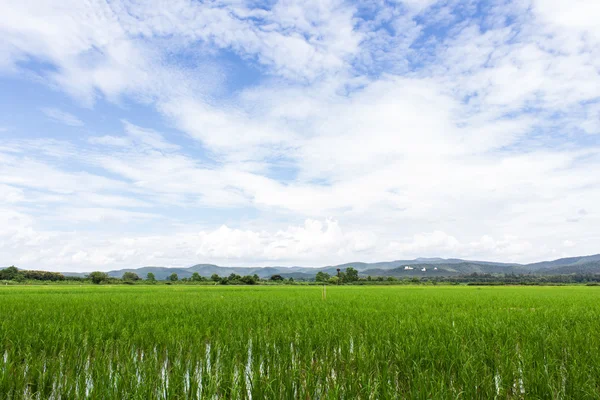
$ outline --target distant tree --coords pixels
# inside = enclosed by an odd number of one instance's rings
[[[339,282],[339,278],[336,276],[332,276],[334,277],[330,277],[328,281],[331,284],[338,284]]]
[[[256,274],[254,274],[253,277],[256,282],[259,282],[260,281],[260,277]]]
[[[229,277],[227,278],[231,281],[239,281],[241,278],[241,276],[234,273],[231,273]]]
[[[288,280],[288,282],[293,283],[294,281],[293,277],[290,277]]]
[[[155,283],[156,281],[155,275],[151,272],[150,271],[147,275],[146,280],[151,283]]]
[[[198,272],[194,272],[191,277],[191,281],[197,282],[202,281],[202,278]]]
[[[355,282],[359,280],[358,272],[357,270],[351,267],[348,267],[345,272],[345,282]]]
[[[255,278],[256,274],[255,276],[251,276],[247,275],[240,278],[240,281],[245,284],[249,285],[253,285],[257,283],[258,280]]]
[[[368,276],[367,277],[367,281],[372,281],[372,277],[370,275]]]
[[[210,279],[215,282],[219,282],[221,279],[219,275],[215,273],[216,274],[212,274]]]
[[[169,277],[169,280],[173,282],[178,281],[178,275],[176,273],[172,273]]]
[[[315,279],[318,282],[326,282],[330,279],[330,275],[329,274],[322,271],[318,271],[320,272],[317,272]]]
[[[284,279],[281,275],[277,274],[276,275],[272,275],[270,278],[271,281],[283,281]]]
[[[122,277],[122,280],[127,281],[136,281],[140,280],[140,278],[136,273],[132,272],[125,272]]]
[[[94,284],[99,284],[103,282],[109,281],[109,277],[107,273],[99,271],[94,271],[89,274],[88,277]]]
[[[54,272],[45,271],[27,270],[22,270],[24,271],[19,271],[23,276],[27,280],[53,281],[60,281],[65,280],[64,275]]]
[[[0,270],[0,280],[13,280],[19,274],[19,270],[14,266],[11,266],[4,269]]]

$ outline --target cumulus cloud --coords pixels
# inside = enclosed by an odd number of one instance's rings
[[[32,73],[86,107],[133,102],[151,110],[177,133],[163,131],[153,120],[116,117],[110,131],[101,128],[82,140],[65,142],[12,137],[0,144],[0,204],[18,211],[4,214],[14,222],[13,239],[3,238],[4,256],[29,264],[46,259],[74,267],[90,264],[97,266],[191,263],[208,260],[226,263],[305,263],[316,265],[359,259],[369,261],[417,256],[445,256],[524,261],[566,254],[593,253],[600,200],[600,37],[597,3],[583,0],[479,2],[411,0],[362,6],[334,0],[308,3],[284,0],[259,9],[237,2],[211,4],[176,1],[166,11],[161,4],[134,5],[128,1],[40,3],[33,1],[11,3],[0,17],[0,71],[11,75]],[[238,62],[260,71],[260,80],[230,90],[230,74],[219,62],[233,53]],[[44,108],[45,116],[69,126],[83,126],[79,118],[55,108]],[[149,232],[126,235],[114,227],[135,225]],[[35,70],[24,59],[53,67]],[[71,235],[72,226],[86,230],[85,235]],[[198,220],[203,226],[190,232]]]

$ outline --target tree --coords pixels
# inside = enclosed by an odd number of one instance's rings
[[[202,281],[202,278],[198,272],[194,272],[191,277],[191,281],[197,282]]]
[[[58,281],[65,280],[64,275],[54,272],[43,271],[27,270],[19,271],[19,273],[23,275],[24,279],[29,280],[54,281]]]
[[[257,283],[257,279],[255,278],[256,274],[255,276],[251,276],[247,275],[240,278],[240,281],[245,284],[249,285],[253,285]]]
[[[281,275],[277,274],[276,275],[272,275],[270,278],[271,281],[283,281],[284,279]]]
[[[234,273],[231,273],[229,277],[227,278],[231,281],[239,281],[241,278],[241,276]]]
[[[155,283],[156,281],[155,275],[151,272],[150,271],[147,275],[146,279],[148,282]]]
[[[348,282],[354,282],[358,281],[359,277],[358,276],[358,271],[355,269],[351,267],[348,267],[345,272],[345,281]]]
[[[329,278],[329,283],[332,284],[338,284],[339,282],[339,278],[336,276],[334,276]]]
[[[127,281],[136,281],[140,280],[140,278],[136,273],[132,272],[125,272],[122,277],[122,280]]]
[[[322,271],[319,271],[316,275],[316,276],[315,280],[318,282],[326,282],[330,279],[330,275],[329,274]]]
[[[100,283],[108,281],[109,277],[107,273],[99,271],[94,271],[88,275],[88,278],[95,284],[100,284]]]
[[[10,267],[0,270],[0,280],[13,280],[19,274],[19,270],[14,266],[10,266]]]
[[[215,273],[216,274],[212,274],[210,279],[215,282],[219,282],[221,279],[219,275]]]
[[[176,273],[172,273],[169,277],[169,280],[173,282],[178,281],[178,275]]]

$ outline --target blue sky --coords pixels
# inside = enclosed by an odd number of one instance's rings
[[[600,4],[591,0],[507,0],[489,1],[425,0],[345,2],[336,0],[251,2],[174,0],[169,2],[89,1],[7,1],[0,16],[0,224],[0,262],[25,268],[87,271],[151,265],[178,266],[212,262],[224,265],[318,265],[437,256],[522,262],[599,252],[600,181]]]

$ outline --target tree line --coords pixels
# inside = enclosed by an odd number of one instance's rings
[[[330,285],[401,284],[456,284],[479,285],[536,285],[559,284],[577,284],[600,285],[600,274],[541,275],[529,274],[488,274],[474,273],[465,275],[426,277],[413,277],[375,276],[359,276],[359,272],[355,268],[349,267],[342,271],[338,269],[336,274],[332,275],[322,271],[318,271],[313,279],[297,279],[298,282],[313,282]],[[16,282],[37,281],[59,282],[63,281],[78,282],[90,282],[94,284],[134,284],[138,283],[155,284],[159,282],[154,273],[150,272],[143,278],[136,273],[130,271],[126,272],[119,278],[109,276],[106,272],[94,271],[84,277],[76,276],[66,276],[60,273],[54,272],[31,270],[22,270],[12,266],[0,270],[0,281],[12,281]],[[195,272],[189,277],[179,278],[177,273],[170,274],[162,283],[166,284],[187,283],[195,283],[231,285],[282,284],[292,284],[296,283],[293,277],[286,278],[279,274],[272,275],[268,278],[261,278],[256,274],[243,276],[233,273],[227,276],[220,276],[216,274],[206,277]]]
[[[58,273],[54,272],[31,270],[20,270],[13,266],[0,270],[0,280],[5,280],[21,282],[22,281],[32,280],[45,281],[63,281],[67,279],[63,274]]]

